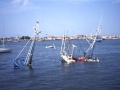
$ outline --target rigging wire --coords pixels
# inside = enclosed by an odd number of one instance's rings
[[[54,25],[60,26],[61,27],[72,28],[74,27],[72,27],[63,25],[61,25],[56,23],[50,22],[43,20],[41,20],[45,23],[48,23]],[[75,29],[81,29],[79,28],[74,28]]]
[[[25,48],[27,46],[31,39],[34,35],[34,33],[31,38],[29,40],[24,46],[23,48],[18,55],[15,60],[18,58]]]

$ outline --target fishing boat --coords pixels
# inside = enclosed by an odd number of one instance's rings
[[[96,29],[96,34],[93,39],[94,40],[90,41],[86,39],[88,42],[90,46],[89,47],[85,53],[84,52],[84,57],[85,61],[90,62],[99,62],[98,58],[93,57],[93,52],[94,50],[97,37],[99,31],[97,30]]]
[[[32,59],[35,46],[36,38],[36,36],[40,33],[38,23],[39,25],[39,21],[37,21],[37,23],[36,27],[33,27],[34,30],[34,34],[33,35],[25,45],[18,55],[13,61],[14,65],[14,67],[21,67],[25,65],[30,66],[32,65]],[[25,48],[31,40],[32,40],[31,44],[26,57],[25,59],[20,57],[21,54]]]
[[[90,41],[87,39],[86,39],[89,44],[89,48],[87,50],[84,54],[84,57],[85,61],[90,62],[99,62],[99,59],[95,57],[93,57],[93,53],[97,39],[100,32],[100,26],[102,18],[102,16],[99,24],[97,30],[96,30],[94,35],[92,41]]]
[[[73,57],[74,50],[76,47],[76,46],[72,44],[72,53],[69,54],[70,42],[70,40],[67,41],[69,41],[68,45],[68,49],[67,51],[66,44],[66,36],[64,34],[63,37],[62,41],[60,55],[61,53],[61,58],[62,62],[66,62],[68,64],[75,62],[76,62],[76,58]]]
[[[5,53],[13,51],[12,50],[12,48],[5,48],[4,43],[5,43],[4,38],[4,36],[2,42],[3,46],[1,47],[0,48],[0,53]],[[4,21],[3,23],[3,37],[4,35]]]

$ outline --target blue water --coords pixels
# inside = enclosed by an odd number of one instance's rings
[[[10,47],[14,50],[10,53],[0,53],[0,90],[120,90],[120,40],[103,40],[102,42],[98,42],[96,43],[96,47],[94,53],[95,56],[99,58],[100,62],[99,63],[93,62],[95,63],[81,62],[77,62],[69,65],[61,63],[59,51],[60,49],[61,41],[51,41],[37,42],[36,45],[33,58],[32,66],[31,68],[26,66],[19,68],[15,69],[13,65],[13,59],[15,58],[26,43],[27,42],[20,42],[16,43],[10,42],[6,43],[5,47]],[[83,51],[87,50],[88,44],[85,40],[75,40],[71,41],[73,43],[77,46],[75,55],[82,55],[83,52],[82,49],[85,50]],[[56,50],[51,48],[49,49],[45,49],[45,46],[52,45],[53,43],[55,44],[57,48]],[[25,57],[28,51],[29,46],[27,46],[25,50],[21,55],[21,57]]]

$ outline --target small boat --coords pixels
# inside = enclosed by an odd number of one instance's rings
[[[12,48],[0,48],[0,53],[2,53],[11,52]]]
[[[3,46],[0,48],[0,53],[7,53],[7,52],[11,52],[12,51],[12,48],[6,48],[4,46],[5,41],[4,41],[4,37],[3,37],[3,41],[2,41]],[[4,32],[4,22],[3,22],[3,32]],[[4,36],[4,33],[3,33],[3,36]]]
[[[56,49],[55,45],[54,44],[50,46],[46,46],[45,48],[52,48]]]
[[[46,46],[46,48],[54,48],[54,46]]]
[[[99,62],[98,58],[96,59],[87,59],[84,61],[91,62]]]
[[[62,62],[66,62],[68,64],[75,62],[76,62],[77,59],[73,57],[74,50],[76,47],[76,46],[72,44],[73,49],[72,47],[72,52],[73,53],[69,54],[70,40],[68,46],[68,51],[66,48],[66,38],[64,34],[62,41],[60,55],[61,53],[61,58]]]

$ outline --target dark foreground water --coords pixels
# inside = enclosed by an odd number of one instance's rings
[[[26,42],[15,43],[11,42],[6,43],[5,47],[10,47],[14,50],[10,53],[0,53],[0,90],[120,90],[120,40],[105,40],[101,42],[97,42],[95,52],[94,50],[94,55],[99,58],[100,62],[99,63],[77,62],[69,65],[61,63],[59,52],[61,43],[61,41],[53,41],[37,42],[36,45],[34,53],[32,67],[30,68],[26,66],[23,67],[18,69],[14,69],[13,62],[13,60],[18,54],[25,44]],[[77,55],[81,55],[82,51],[81,47],[82,45],[83,50],[87,50],[88,44],[85,40],[73,40],[75,41],[71,41],[76,45],[77,45],[76,52]],[[56,44],[57,50],[51,49],[45,49],[46,44],[47,45],[52,45],[54,42],[55,46]],[[29,46],[28,46],[22,54],[21,57],[25,57],[27,53]]]

